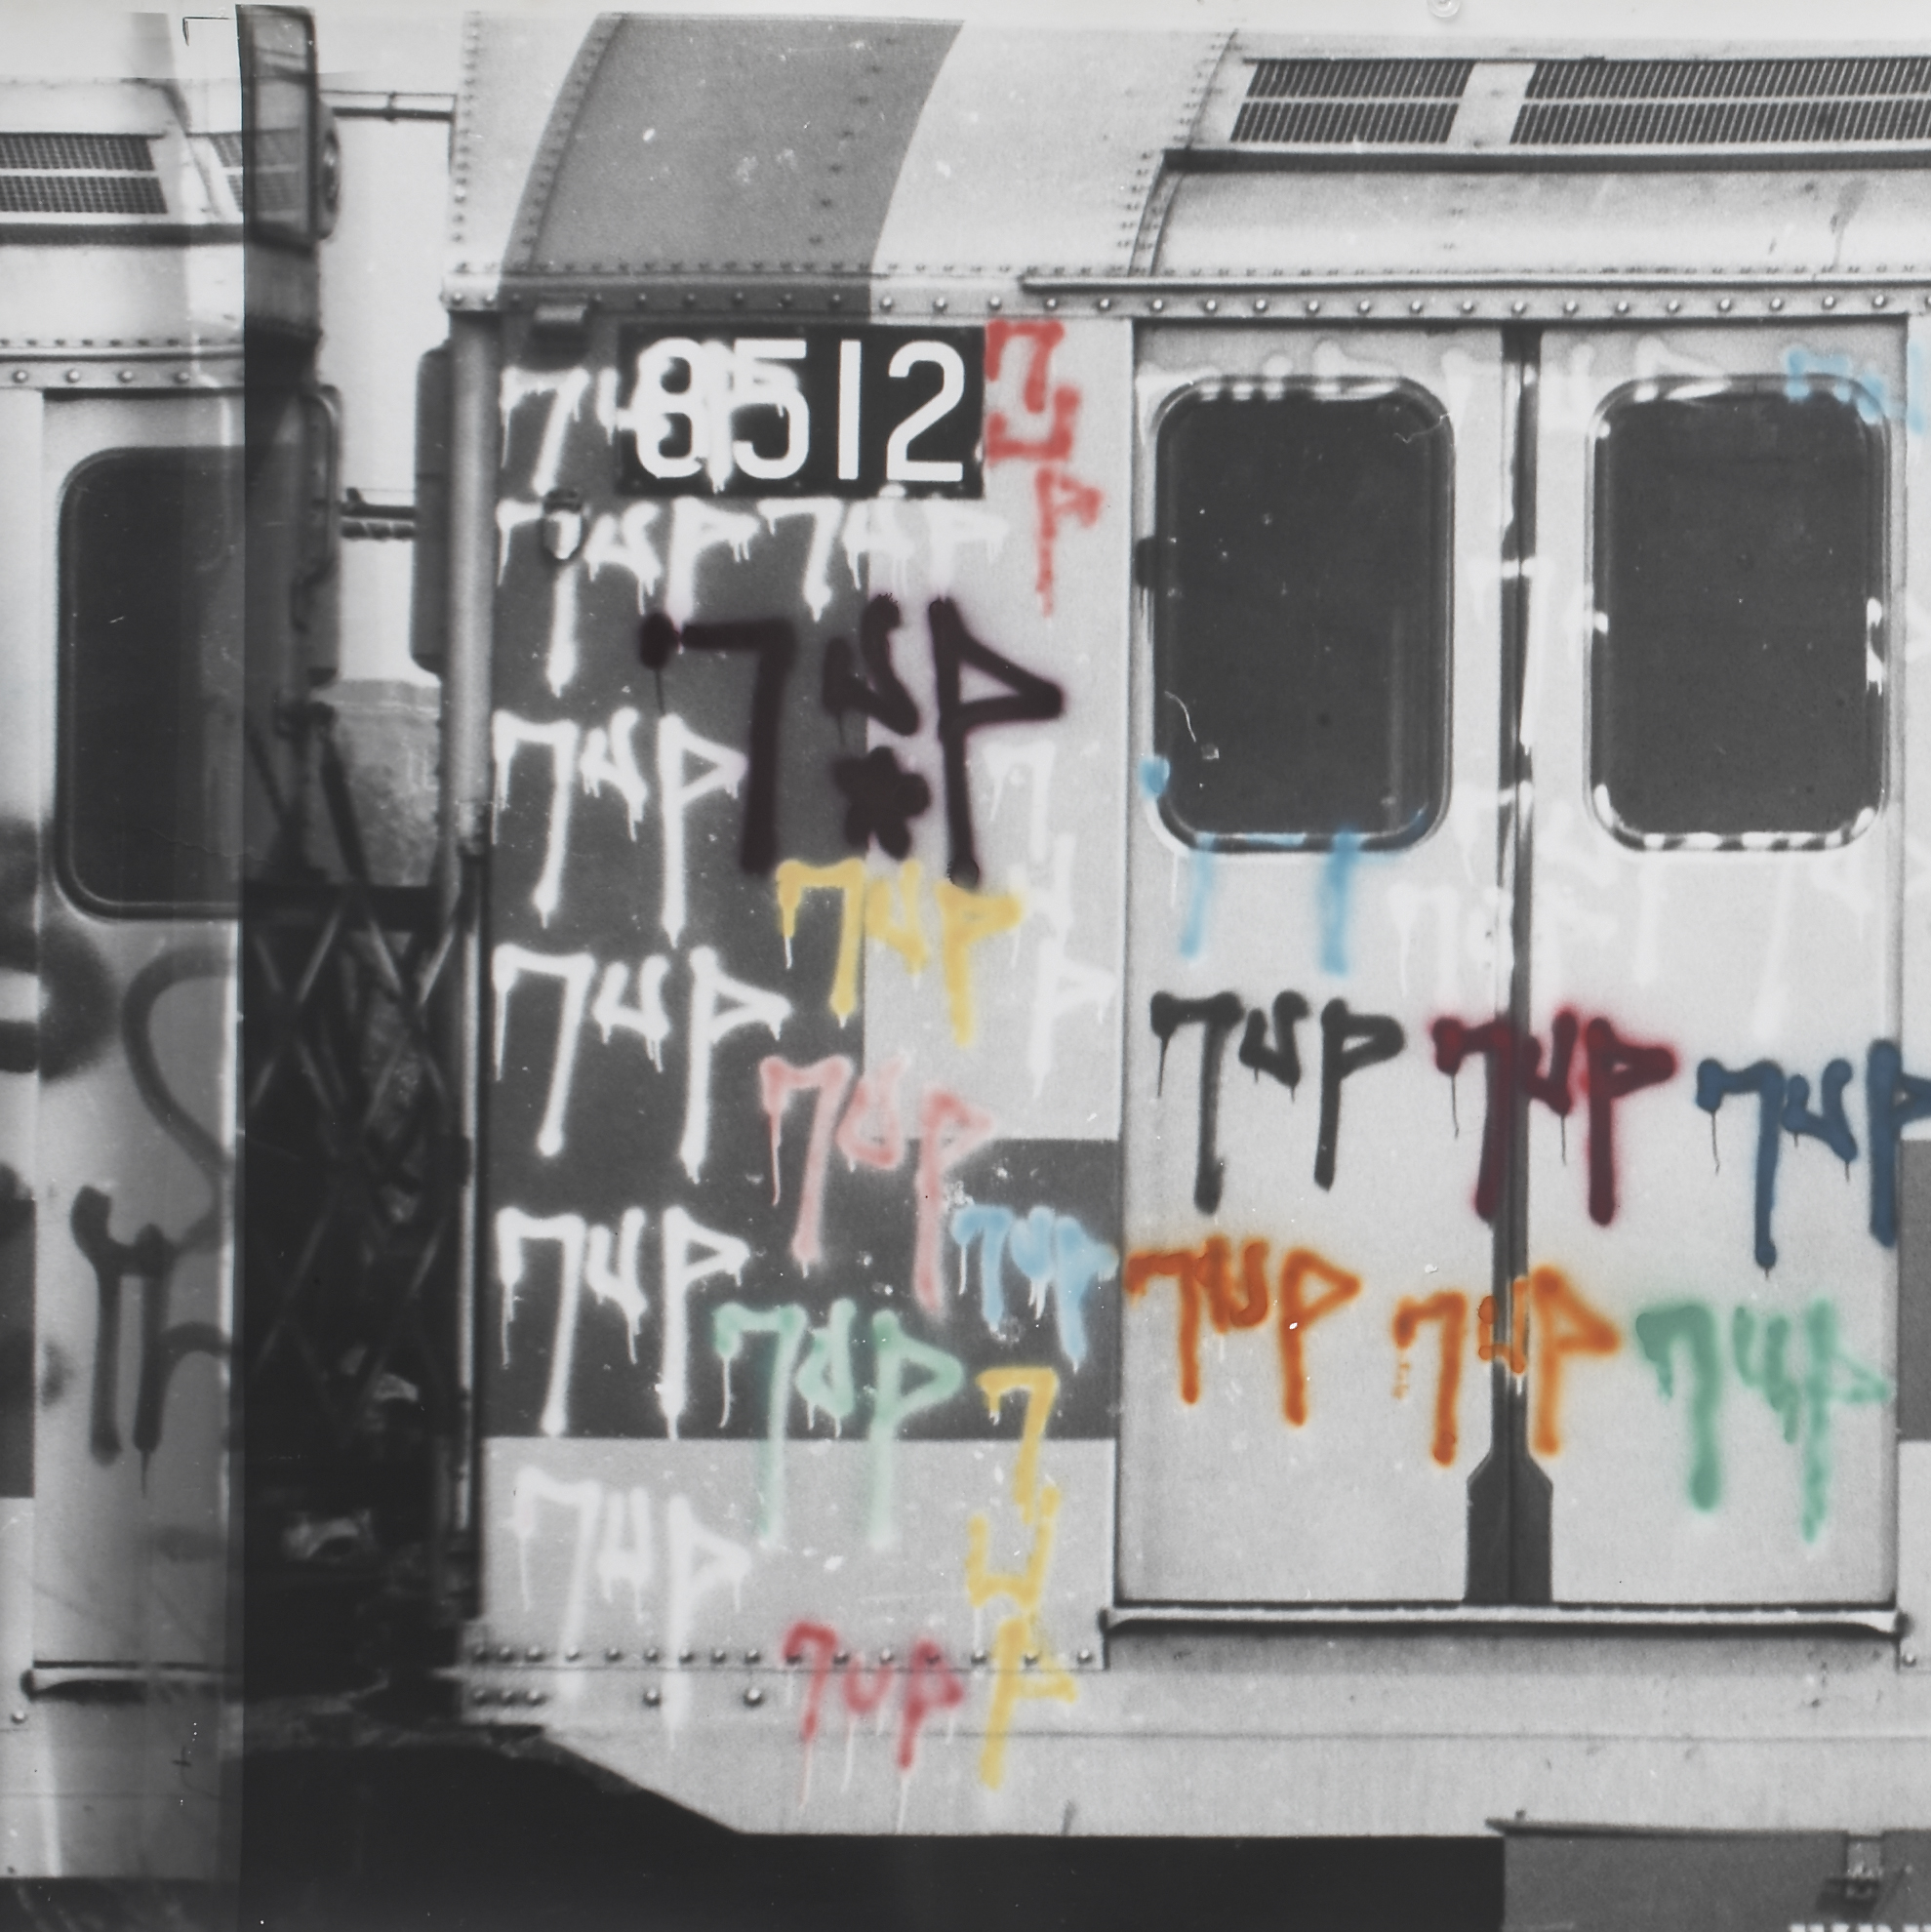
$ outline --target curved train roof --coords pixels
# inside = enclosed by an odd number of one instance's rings
[[[474,19],[467,24],[455,145],[446,300],[457,308],[596,304],[704,313],[779,308],[956,313],[1214,290],[1257,291],[1256,305],[1315,290],[1528,289],[1535,307],[1572,288],[1611,280],[1642,293],[1711,280],[1833,289],[1931,279],[1931,57],[1894,49],[1812,57],[1477,50],[1452,58],[1316,46],[1272,35],[1007,28],[914,21],[605,16],[593,20]]]

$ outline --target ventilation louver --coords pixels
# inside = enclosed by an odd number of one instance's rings
[[[1579,60],[1538,61],[1515,123],[1510,144],[1519,147],[1853,146],[1922,141],[1931,137],[1931,58],[1689,60]]]
[[[0,214],[101,217],[164,216],[167,206],[146,137],[121,134],[0,132]]]
[[[210,137],[222,169],[236,209],[244,207],[244,159],[243,137],[239,132],[215,133]]]
[[[1307,146],[1438,145],[1446,141],[1474,62],[1455,60],[1280,59],[1257,60],[1230,136],[1234,143]]]

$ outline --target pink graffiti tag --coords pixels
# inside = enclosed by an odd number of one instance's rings
[[[918,1304],[927,1313],[943,1319],[946,1307],[942,1278],[942,1238],[945,1223],[945,1175],[993,1136],[995,1129],[992,1116],[945,1090],[934,1088],[923,1094],[919,1116],[920,1147],[915,1183],[917,1209],[913,1285]]]
[[[816,1094],[797,1216],[789,1251],[805,1271],[820,1258],[824,1194],[834,1123],[855,1072],[850,1057],[833,1055],[802,1067],[774,1055],[761,1060],[758,1067],[761,1104],[769,1121],[774,1203],[779,1199],[781,1185],[780,1159],[784,1116],[792,1096],[808,1091]]]

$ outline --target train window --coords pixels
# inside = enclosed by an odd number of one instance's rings
[[[1452,431],[1440,405],[1413,386],[1241,384],[1188,394],[1174,405],[1158,435],[1153,560],[1155,695],[1153,740],[1168,768],[1161,809],[1179,836],[1226,850],[1326,844],[1348,832],[1370,845],[1403,845],[1421,837],[1436,819],[1445,795],[1453,466]]]
[[[62,653],[60,710],[58,848],[63,882],[79,902],[101,911],[160,914],[231,912],[238,888],[243,610],[241,453],[207,449],[138,449],[109,452],[79,469],[66,490],[60,525]]]
[[[1884,445],[1876,405],[1843,382],[1747,386],[1635,387],[1611,399],[1599,421],[1594,457],[1593,575],[1597,610],[1591,677],[1590,783],[1603,817],[1624,836],[1844,835],[1881,800],[1883,759],[1882,666]]]
[[[315,108],[315,67],[312,24],[304,12],[269,7],[249,7],[239,15],[243,34],[245,193],[249,232],[261,239],[308,246],[315,238],[312,168]]]

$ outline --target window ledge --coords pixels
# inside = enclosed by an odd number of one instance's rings
[[[1775,1607],[1732,1606],[1385,1604],[1268,1605],[1147,1602],[1111,1606],[1102,1615],[1107,1633],[1185,1627],[1252,1630],[1404,1629],[1444,1631],[1724,1631],[1773,1633],[1856,1630],[1894,1640],[1903,1635],[1911,1620],[1891,1606],[1810,1605]]]

